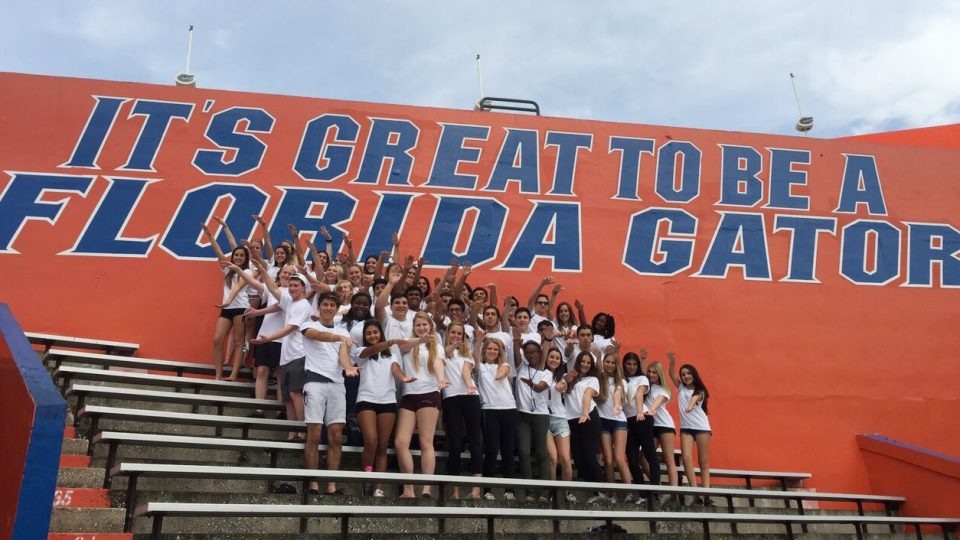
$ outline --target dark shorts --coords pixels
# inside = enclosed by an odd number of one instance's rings
[[[264,344],[254,346],[254,356],[255,366],[259,367],[263,366],[273,368],[278,367],[281,355],[281,350],[282,344],[279,342],[269,342]]]
[[[628,428],[627,422],[618,420],[603,418],[601,416],[601,433],[611,433],[622,430],[626,431]]]
[[[356,410],[358,414],[363,411],[372,411],[377,414],[396,414],[397,410],[397,403],[376,403],[361,401],[356,403]]]
[[[713,435],[711,430],[702,430],[685,428],[681,428],[680,433],[683,435],[689,435],[695,437],[701,434]]]
[[[652,430],[655,436],[660,436],[658,435],[669,433],[676,434],[675,428],[666,427],[658,426],[653,426]]]
[[[439,408],[441,401],[441,396],[440,392],[431,392],[423,394],[409,394],[402,397],[399,403],[399,408],[409,410],[414,412],[422,408],[432,407]]]
[[[242,315],[245,311],[245,308],[223,308],[220,312],[220,318],[224,318],[232,321],[235,318]]]
[[[284,401],[290,401],[290,392],[302,393],[304,385],[306,381],[305,362],[305,358],[299,358],[281,367],[280,386],[281,384],[281,396]]]

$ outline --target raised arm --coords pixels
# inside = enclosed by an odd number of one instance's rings
[[[496,285],[494,283],[490,283],[487,287],[488,293],[488,305],[494,306],[498,305],[498,297]]]
[[[261,295],[264,290],[264,283],[260,281],[250,273],[244,271],[237,266],[231,263],[226,266],[233,271],[248,285],[254,287]],[[270,281],[268,278],[266,281]]]
[[[400,238],[398,233],[394,232],[392,235],[393,253],[393,260],[398,263],[401,259],[400,250]]]
[[[288,224],[288,229],[292,236],[292,241],[294,252],[294,257],[295,259],[294,264],[297,266],[305,266],[305,260],[301,246],[298,229],[293,224]]]
[[[209,228],[206,224],[201,224],[201,227],[210,244],[214,251],[219,261],[224,264],[233,262],[228,258],[226,257],[218,243],[216,241],[212,233]]]
[[[385,308],[390,302],[391,293],[396,285],[402,278],[402,269],[396,265],[391,267],[387,285],[382,290],[376,299],[375,308],[375,315],[377,319],[383,321],[386,315]]]
[[[355,264],[357,261],[353,247],[353,243],[352,240],[348,234],[344,234],[343,241],[346,248],[346,252],[348,260],[348,264]]]
[[[265,252],[271,255],[271,257],[274,252],[274,248],[271,241],[269,231],[266,223],[260,215],[253,215],[253,217],[256,221],[261,231],[263,239],[263,245],[265,249]]]
[[[468,261],[462,268],[462,272],[460,276],[454,284],[452,290],[455,297],[460,297],[465,285],[467,279],[472,271],[472,264]]]
[[[375,279],[383,277],[383,268],[389,254],[387,251],[381,251],[377,259],[377,263],[374,272],[374,277]]]
[[[514,358],[513,359],[515,368],[519,368],[521,366],[523,359],[521,333],[517,326],[512,327],[513,353]]]
[[[556,284],[553,289],[549,298],[548,303],[548,314],[554,312],[554,307],[556,304],[556,300],[560,292],[563,290],[562,285]]]
[[[262,275],[267,276],[263,283],[272,295],[279,301],[281,294],[280,288],[274,280],[270,279],[266,269],[265,262],[261,257],[257,259],[253,259],[253,263],[258,267]]]
[[[217,223],[221,225],[226,236],[231,250],[236,249],[238,245],[232,231],[225,221],[221,217],[215,216],[213,218]]]
[[[683,383],[677,375],[676,368],[676,354],[672,351],[668,351],[666,355],[668,359],[668,374],[674,385],[678,390]]]
[[[532,292],[527,304],[527,308],[532,312],[535,308],[536,298],[540,295],[543,288],[549,284],[553,283],[553,279],[550,275],[542,279],[538,286],[534,288],[533,292]]]
[[[575,308],[577,309],[579,321],[580,324],[583,325],[589,324],[585,314],[584,307],[582,303],[579,299],[575,299]]]

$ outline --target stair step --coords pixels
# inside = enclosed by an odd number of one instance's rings
[[[65,532],[81,530],[91,533],[97,533],[97,539],[102,540],[99,533],[114,533],[122,531],[125,512],[124,508],[54,508],[51,518],[50,532]]]
[[[86,455],[88,448],[88,441],[84,439],[67,438],[63,440],[62,451],[63,454],[78,455]]]
[[[65,453],[61,455],[60,462],[60,467],[65,468],[89,468],[92,458],[91,456],[83,455],[77,455]]]
[[[68,532],[60,532],[56,533],[50,533],[47,540],[133,540],[133,533],[96,533],[84,532],[80,533]]]
[[[62,468],[58,470],[57,485],[63,488],[102,488],[105,474],[104,469],[84,468]]]
[[[55,492],[54,503],[55,508],[65,507],[84,508],[110,508],[110,501],[109,490],[100,488],[80,488],[58,487]]]

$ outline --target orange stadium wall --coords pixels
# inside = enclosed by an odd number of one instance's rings
[[[138,342],[143,356],[208,361],[221,280],[218,266],[200,234],[200,224],[222,214],[238,237],[254,235],[253,213],[265,216],[276,244],[293,223],[310,239],[322,223],[332,231],[337,250],[347,232],[363,255],[388,248],[392,231],[401,232],[403,254],[424,255],[432,278],[454,257],[474,263],[473,285],[496,281],[501,292],[525,299],[543,276],[551,275],[565,288],[560,300],[582,299],[588,315],[603,310],[616,316],[617,335],[627,351],[646,347],[657,360],[670,349],[698,367],[710,388],[714,466],[812,471],[817,490],[869,490],[868,471],[855,434],[876,432],[951,455],[960,453],[956,416],[960,401],[960,298],[959,153],[955,150],[691,129],[317,99],[0,73],[0,301],[9,304],[27,330]]]

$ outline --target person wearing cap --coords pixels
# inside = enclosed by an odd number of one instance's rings
[[[284,324],[281,329],[267,336],[261,335],[250,341],[254,345],[260,345],[282,338],[280,366],[280,384],[281,396],[286,407],[288,420],[304,420],[303,388],[305,381],[305,356],[300,326],[311,318],[313,310],[307,298],[310,291],[309,282],[303,274],[297,273],[289,278],[289,283],[286,289],[281,288],[272,280],[266,280],[264,284],[277,301],[284,314]],[[260,268],[262,273],[266,276],[266,269],[262,260],[255,258],[254,263]],[[300,438],[297,434],[290,433],[289,439]]]

